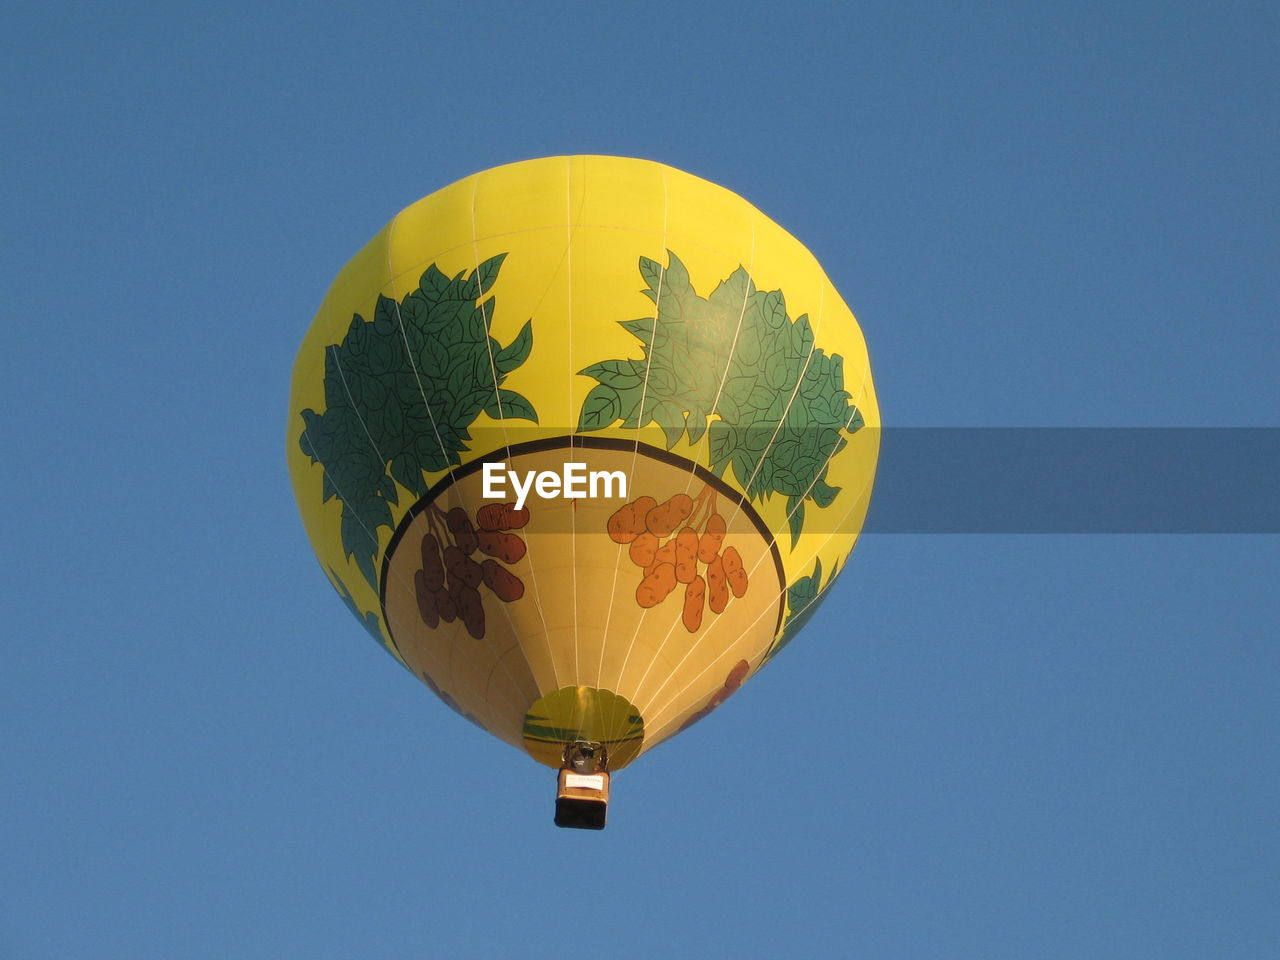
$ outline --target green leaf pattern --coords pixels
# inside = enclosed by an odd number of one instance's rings
[[[525,362],[532,348],[531,320],[506,347],[489,334],[496,306],[494,297],[479,302],[496,281],[505,253],[449,278],[432,263],[422,275],[419,286],[399,302],[379,295],[371,322],[355,314],[342,342],[326,348],[324,390],[326,411],[302,410],[301,452],[323,465],[322,498],[342,501],[341,532],[345,555],[353,558],[365,579],[376,589],[375,561],[378,550],[378,528],[394,526],[391,506],[399,503],[395,482],[419,497],[427,493],[426,473],[438,473],[461,463],[460,454],[468,449],[469,428],[482,411],[492,418],[537,419],[537,413],[525,396],[501,387],[509,373]]]
[[[378,616],[375,612],[365,612],[360,609],[347,586],[332,569],[328,567],[328,572],[338,594],[352,614],[359,620],[371,637],[385,650],[390,651],[383,637]]]
[[[711,470],[721,477],[729,468],[752,501],[778,494],[786,497],[793,546],[802,530],[807,501],[821,508],[829,506],[840,490],[825,483],[829,462],[847,443],[845,436],[863,426],[863,419],[844,386],[843,358],[816,348],[808,315],[789,318],[782,291],[759,291],[741,266],[704,298],[698,295],[681,260],[669,250],[667,267],[642,256],[638,265],[647,287],[642,291],[656,306],[654,317],[623,321],[620,325],[642,343],[643,358],[601,361],[578,372],[596,380],[580,411],[578,432],[600,430],[618,422],[631,429],[658,423],[670,450],[684,434],[692,444],[708,435]]]
[[[782,634],[767,655],[766,660],[771,659],[795,637],[815,613],[840,571],[838,566],[832,570],[825,584],[822,583],[822,568],[821,559],[816,559],[813,572],[809,575],[799,578],[787,587],[787,615],[784,622]]]

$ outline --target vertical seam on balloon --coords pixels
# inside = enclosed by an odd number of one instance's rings
[[[754,469],[744,485],[745,491],[749,491],[782,427],[791,408],[794,403],[817,348],[817,331],[811,327],[813,338],[798,380],[777,424]],[[825,284],[820,284],[819,291],[819,305],[818,312],[819,322],[824,306]],[[735,516],[742,506],[738,503],[735,507]]]
[[[568,389],[571,402],[574,373],[573,368],[573,319],[572,250],[574,233],[572,210],[572,177],[573,157],[566,157],[566,290],[566,314],[568,322]],[[570,536],[572,583],[574,660],[573,682],[577,685],[582,678],[579,667],[578,577],[577,572],[576,501],[572,501],[569,509],[571,528]],[[569,438],[570,461],[573,455],[574,434],[570,431]]]
[[[773,434],[763,450],[755,470],[747,482],[743,484],[743,500],[735,503],[734,512],[726,522],[726,530],[730,529],[733,522],[741,511],[743,503],[749,502],[749,492],[751,485],[778,434],[797,395],[801,384],[817,348],[817,330],[820,326],[825,303],[825,282],[819,281],[819,303],[817,317],[817,323],[813,331],[813,337],[808,354],[796,386],[783,411]],[[676,671],[700,644],[706,635],[713,629],[716,624],[714,624],[693,643],[670,676],[675,676]],[[692,680],[677,691],[663,706],[658,715],[660,716],[670,703],[679,698],[693,684]],[[646,710],[656,700],[657,696],[666,686],[666,681],[654,693],[646,707]],[[764,556],[763,554],[748,574],[748,579],[759,568]],[[777,543],[776,533],[770,542],[770,546]],[[786,584],[782,583],[782,588],[785,603]],[[705,669],[692,679],[695,680],[706,672]],[[708,666],[717,662],[721,658],[715,657]],[[758,615],[755,622],[759,620]]]
[[[798,381],[797,386],[787,404],[772,437],[762,452],[761,458],[757,466],[757,472],[774,441],[798,392],[800,382],[803,380],[804,371],[807,371],[816,347],[816,330],[807,356],[805,366]],[[726,522],[726,530],[731,529],[733,522],[741,511],[742,504],[749,501],[750,480],[744,484],[743,500],[735,503],[734,510]],[[676,669],[671,672],[670,676],[674,677],[677,670],[701,643],[705,637],[719,623],[718,619],[715,625],[713,624],[699,636],[686,652],[685,656],[681,659]],[[693,685],[693,680],[679,689],[664,705],[657,715],[661,714],[671,702],[677,699],[688,689]],[[646,710],[655,702],[659,693],[666,687],[669,680],[656,689],[646,706]],[[819,306],[818,317],[820,323],[823,306],[823,298],[825,287],[820,284],[819,291]],[[748,577],[758,569],[763,559],[763,554],[748,574]],[[776,544],[777,540],[776,534],[770,541],[770,545]],[[719,661],[720,657],[715,657],[709,666]],[[693,678],[694,681],[704,673],[705,669]],[[785,594],[785,582],[782,587]],[[754,479],[755,473],[753,473],[751,479]],[[753,622],[758,622],[758,617]]]
[[[535,608],[541,621],[550,659],[554,688],[559,689],[559,681],[551,643],[550,633],[542,607],[536,574],[532,545],[533,536],[525,535],[526,552]],[[503,436],[504,448],[510,452],[509,437],[502,410],[496,367],[493,357],[490,321],[482,298],[478,297],[484,323],[484,333],[499,416],[498,421]],[[470,209],[472,258],[477,279],[477,290],[479,282],[479,258],[476,208],[480,175],[473,180]],[[513,619],[504,601],[501,607],[514,635],[518,636]]]
[[[866,499],[869,510],[869,498],[871,489],[873,485],[875,473],[875,468],[873,463],[872,469],[867,472],[862,486],[858,492],[857,496],[851,501],[852,506],[845,514],[842,518],[842,522],[854,514],[857,510],[859,505]],[[870,381],[870,360],[868,355],[867,361],[864,366],[861,380],[859,384],[857,396],[859,400],[866,395],[867,389],[867,385]],[[853,532],[853,541],[850,546],[850,555],[856,546],[861,534],[861,530]],[[863,408],[860,404],[855,402],[855,410],[854,415],[863,415]],[[821,584],[819,584],[817,592],[812,603],[816,603],[822,593]],[[827,538],[814,552],[816,557],[819,549],[832,538],[833,534],[829,534]],[[848,423],[852,422],[853,416],[851,415],[844,428],[846,431],[848,428]],[[862,353],[866,355],[865,338],[864,336]],[[834,576],[836,571],[833,565],[833,569],[830,576]],[[811,604],[806,604],[801,610],[807,609]],[[847,565],[849,555],[847,554],[844,561]],[[828,465],[834,457],[834,452],[832,457],[828,459]],[[877,427],[871,429],[878,430],[881,428]],[[851,399],[854,398],[851,391]],[[799,611],[795,615],[799,616]],[[858,334],[861,335],[860,329]],[[772,652],[773,646],[770,649]]]
[[[718,657],[711,661],[706,668],[694,677],[689,684],[678,690],[665,702],[656,715],[661,716],[681,695],[686,690],[713,665],[721,659]],[[820,328],[825,302],[825,281],[820,284],[819,290],[820,294],[818,316],[818,325]],[[817,348],[817,331],[815,330],[813,343],[811,346],[809,356],[806,360],[806,370],[813,354]],[[785,605],[787,601],[787,584],[784,582],[781,586],[781,602]],[[700,637],[681,660],[681,665],[704,638]],[[756,562],[748,574],[748,578],[756,573],[763,559],[763,555]],[[786,415],[790,408],[791,403],[794,402],[795,392],[792,397],[783,413],[782,417],[779,422],[779,427],[785,419]],[[661,690],[665,688],[666,682],[656,690],[651,702],[656,701],[657,695]],[[768,652],[776,641],[776,635],[765,650],[764,656],[767,656]],[[769,543],[770,547],[777,544],[778,538],[776,532]],[[830,464],[831,460],[835,455],[835,451],[828,456],[823,468]],[[761,462],[772,444],[773,440],[771,440],[762,453]],[[731,520],[735,518],[741,507],[741,503],[735,506],[735,511]],[[812,483],[809,488],[801,498],[801,504],[804,498],[812,488]],[[794,510],[787,513],[788,524],[788,528],[787,532],[789,533],[789,519]],[[756,617],[752,624],[758,623],[763,613]],[[816,477],[822,473],[820,469],[815,476],[815,484],[816,482]],[[674,676],[676,671],[672,670],[671,676]],[[774,435],[776,438],[776,430]]]
[[[672,705],[679,699],[683,689],[665,701],[660,709],[654,714],[655,718],[667,715]],[[664,722],[660,728],[655,729],[655,735],[654,745],[661,740],[656,734],[671,727],[675,720],[679,718],[683,710],[676,710],[673,719]],[[793,616],[798,616],[806,610],[815,605],[822,599],[820,593],[798,610],[793,612]],[[855,513],[862,500],[862,493],[858,498],[850,502],[853,506],[842,516],[842,522]],[[690,684],[685,687],[691,686],[718,662],[723,658],[719,656],[693,678]],[[767,647],[761,657],[762,664],[774,648],[776,643],[776,639]],[[763,610],[752,622],[750,626],[754,626],[769,610]],[[783,603],[786,603],[784,586],[784,592]],[[752,573],[757,569],[753,566]],[[747,676],[755,675],[754,672]],[[867,490],[864,485],[863,491]]]
[[[751,220],[751,245],[747,271],[747,284],[744,288],[744,298],[738,322],[726,361],[725,371],[711,407],[703,416],[713,415],[722,388],[727,379],[728,372],[732,364],[745,314],[754,282],[751,277],[751,272],[754,268],[754,259],[756,252],[756,224],[754,216]],[[682,619],[673,621],[664,637],[655,649],[649,664],[637,685],[637,690],[643,685],[676,630],[678,625],[683,626]],[[689,476],[684,492],[687,494],[696,476],[697,454],[691,449],[690,454],[690,467]],[[707,438],[709,450],[709,439],[710,429],[703,434]]]
[[[328,348],[332,356],[346,395],[353,411],[356,415],[380,463],[385,464],[386,462],[371,434],[359,409],[355,402],[345,378],[337,351],[337,344],[331,344]]]
[[[333,344],[327,347],[332,356],[341,381],[352,410],[356,415],[380,463],[385,471],[387,462],[374,440],[347,384],[337,351],[337,345]],[[354,515],[372,539],[374,551],[377,552],[379,543],[376,530],[370,531],[358,514],[353,511]],[[451,644],[449,660],[445,663],[445,668],[451,675],[452,665],[452,646]],[[347,502],[345,497],[338,493],[345,506]],[[330,478],[335,490],[337,490],[337,484]],[[390,625],[386,624],[387,633],[390,634]],[[408,590],[408,583],[403,584]],[[416,592],[416,583],[413,588]]]
[[[429,402],[407,338],[407,332],[400,309],[397,280],[392,259],[394,228],[401,214],[397,213],[388,229],[387,254],[387,275],[391,298],[406,354],[409,359],[420,394],[432,425],[432,430],[445,463],[445,471],[451,480],[451,489],[455,491],[460,503],[466,508],[462,492],[456,481],[452,460],[446,452]],[[502,664],[514,690],[519,691],[521,685],[506,665],[486,631],[485,641],[498,663]],[[457,645],[456,635],[451,642],[448,666],[450,685],[453,686],[452,658]],[[523,709],[504,695],[502,696],[519,717]],[[488,706],[488,690],[483,691],[484,703]],[[507,618],[514,636],[515,630],[507,612]],[[505,604],[502,605],[505,614]]]
[[[553,689],[558,689],[560,685],[548,626],[543,613],[532,550],[532,536],[525,536],[526,553],[531,581],[534,605],[542,625],[552,676]],[[484,321],[484,334],[499,417],[498,422],[503,435],[504,450],[510,451],[509,436],[503,415],[490,332],[490,320],[484,305],[485,301],[481,298],[480,307]],[[474,179],[470,206],[471,234],[471,253],[478,284],[479,280],[479,260],[476,206],[480,176]],[[514,636],[519,636],[507,605],[504,601],[500,605]],[[541,697],[542,693],[540,688],[537,692]],[[523,712],[527,714],[527,705]]]
[[[322,468],[322,473],[326,475],[338,498],[345,505],[349,502],[334,480],[322,461],[315,461]],[[358,513],[353,511],[353,515],[376,549],[378,544],[378,538],[375,531],[370,529]],[[414,673],[413,669],[398,651],[398,647],[392,641],[392,646],[396,651],[399,659],[410,672]],[[379,618],[389,638],[391,633],[390,626],[386,621],[385,615]],[[409,585],[398,575],[395,579],[408,591]],[[308,431],[304,425],[303,432],[303,437],[308,438]],[[448,663],[445,668],[448,669]],[[439,659],[434,657],[432,659]]]
[[[636,431],[643,429],[642,421],[648,379],[653,358],[662,292],[664,286],[666,267],[660,263],[658,287],[654,298],[654,315],[646,357],[645,370],[637,419]],[[628,644],[618,675],[614,693],[619,694],[624,674],[637,638],[643,628],[648,612],[645,608]],[[660,168],[664,195],[663,210],[663,236],[662,251],[669,259],[670,253],[667,246],[669,241],[669,189],[665,168]],[[617,578],[621,560],[620,550],[615,559],[614,584],[611,596],[605,631],[607,636],[613,606],[617,598]],[[637,437],[629,474],[634,477],[640,442]]]
[[[739,319],[734,334],[724,372],[710,408],[705,415],[709,416],[713,414],[726,383],[742,327],[754,282],[751,274],[754,269],[754,258],[756,254],[756,224],[754,216],[751,220],[751,251],[747,271],[747,284],[744,288],[744,297]],[[709,447],[709,429],[704,433]]]
[[[866,395],[871,373],[870,358],[866,347],[865,338],[855,320],[855,330],[861,340],[861,354],[867,358],[863,368],[854,405],[856,415],[863,415],[865,428],[864,408],[859,401]],[[862,486],[856,498],[852,501],[853,507],[847,512],[842,520],[851,517],[865,497],[869,510],[869,499],[875,476],[875,463],[872,467],[867,473]],[[856,546],[861,534],[860,530],[853,533],[853,541],[850,546],[850,555]],[[815,603],[822,592],[820,583],[814,601]],[[852,415],[846,423],[845,430],[849,429],[847,423],[852,421]],[[850,390],[851,400],[855,398],[853,392]],[[846,555],[844,563],[848,563],[848,555]],[[833,566],[832,577],[836,571]],[[881,427],[875,427],[874,430],[878,431]],[[832,539],[829,534],[827,540]],[[878,446],[878,435],[877,437],[877,448]]]
[[[854,512],[863,498],[863,494],[867,492],[868,484],[864,484],[858,495],[855,499],[850,500],[851,508],[846,511],[844,516],[841,517],[841,521],[847,520]],[[658,713],[654,716],[662,716],[662,715],[680,695],[682,691],[677,691],[675,695],[671,696],[663,705],[662,709],[658,710]],[[831,456],[827,457],[826,463],[824,463],[824,467],[831,465],[831,461],[836,457],[836,453],[832,451]],[[756,561],[755,566],[751,567],[750,573],[754,573],[760,567],[760,561]],[[782,602],[786,604],[786,584],[783,584],[783,595]],[[854,417],[852,414],[846,422],[845,429],[847,429],[847,427]],[[765,657],[767,657],[769,650],[773,648],[773,643],[764,652]],[[813,484],[809,484],[809,490],[805,490],[805,495],[808,495],[809,491],[813,489]],[[763,616],[763,613],[757,615],[753,624],[759,621],[760,616]],[[789,521],[792,514],[796,511],[791,511],[786,514]],[[775,534],[771,543],[777,543],[777,537]],[[690,655],[686,654],[684,659],[680,659],[683,664],[685,659]],[[658,691],[662,690],[666,683],[662,686],[658,687]],[[703,671],[699,672],[699,676],[706,672],[704,668]],[[657,691],[655,691],[654,700],[657,699]],[[675,671],[672,671],[671,676],[675,676]],[[854,414],[861,412],[855,409]],[[816,476],[813,483],[817,483],[817,478]],[[774,637],[774,644],[777,640],[777,637]],[[827,540],[831,539],[831,536],[828,536]],[[804,498],[801,498],[802,503]],[[690,653],[693,651],[690,648]],[[822,542],[826,544],[826,541]],[[819,471],[819,473],[823,471]],[[686,685],[685,689],[687,689]]]
[[[387,232],[386,256],[387,266],[386,273],[397,320],[405,350],[427,413],[438,448],[445,465],[445,472],[453,479],[453,465],[449,456],[445,450],[435,419],[433,410],[425,392],[412,350],[407,339],[407,333],[400,308],[392,254],[394,246],[394,231],[401,213],[397,213],[392,219]],[[452,660],[457,641],[451,641],[446,666],[450,686],[457,690],[453,682]],[[387,564],[388,573],[392,568]],[[444,684],[438,684],[442,690]],[[387,627],[390,633],[390,623]]]

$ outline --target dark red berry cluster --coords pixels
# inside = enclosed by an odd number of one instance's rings
[[[681,732],[709,714],[741,687],[751,669],[747,660],[740,660],[734,666],[729,673],[721,689],[717,691],[705,706],[688,717],[681,726]]]
[[[433,629],[443,620],[446,624],[461,618],[472,638],[481,639],[485,633],[485,613],[479,589],[483,585],[503,602],[519,600],[525,591],[523,581],[505,566],[518,562],[526,552],[525,542],[518,534],[509,532],[523,528],[529,521],[528,508],[516,510],[514,503],[491,503],[476,510],[474,523],[462,507],[454,507],[446,513],[433,505],[428,509],[427,518],[430,529],[421,539],[421,568],[415,573],[415,589],[422,621]],[[488,556],[480,560],[473,558],[477,551]]]

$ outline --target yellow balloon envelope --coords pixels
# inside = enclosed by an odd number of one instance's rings
[[[659,163],[580,155],[529,161],[481,172],[428,196],[399,213],[337,276],[302,344],[293,377],[286,447],[295,492],[316,555],[337,590],[377,641],[457,712],[548,766],[561,767],[567,744],[601,744],[615,770],[715,709],[791,639],[845,562],[865,517],[877,458],[879,418],[864,341],[855,319],[808,250],[749,203],[720,187]]]

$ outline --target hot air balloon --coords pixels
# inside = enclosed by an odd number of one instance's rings
[[[419,200],[394,217],[338,274],[303,340],[294,368],[286,445],[293,487],[315,555],[334,587],[376,641],[456,712],[558,772],[556,822],[562,826],[603,827],[610,774],[715,710],[794,637],[844,566],[866,515],[877,458],[879,417],[865,343],[854,317],[811,253],[739,195],[655,161],[578,155],[527,161],[480,172]]]

